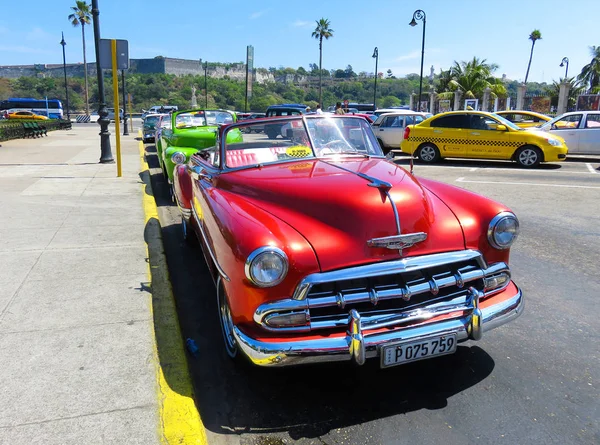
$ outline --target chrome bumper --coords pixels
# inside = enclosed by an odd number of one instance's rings
[[[233,333],[240,349],[254,364],[261,366],[285,366],[302,364],[351,360],[360,365],[364,363],[365,359],[379,356],[381,346],[393,342],[418,340],[422,338],[439,335],[456,334],[458,341],[479,340],[483,333],[513,320],[523,312],[524,302],[521,290],[517,288],[516,294],[503,302],[479,310],[478,295],[474,295],[474,308],[467,316],[443,321],[423,324],[415,327],[402,327],[383,332],[373,333],[364,332],[361,326],[360,316],[354,309],[349,312],[348,330],[345,337],[322,338],[305,340],[293,340],[282,342],[259,341],[247,335],[235,325]]]

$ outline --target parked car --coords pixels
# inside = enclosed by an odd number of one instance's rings
[[[143,110],[142,119],[144,119],[146,115],[151,114],[164,114],[171,113],[177,111],[178,111],[178,106],[170,105],[159,105],[161,106],[156,105],[158,106],[153,106],[148,110]]]
[[[566,160],[568,147],[560,136],[548,135],[522,129],[500,116],[491,113],[474,111],[455,111],[436,115],[418,124],[406,127],[401,145],[402,151],[411,155],[415,155],[423,162],[430,163],[437,162],[442,159],[455,157],[464,158],[513,160],[523,167],[536,167],[542,162],[553,162]]]
[[[7,112],[7,119],[11,119],[32,120],[46,120],[50,119],[46,116],[41,115],[34,113],[30,111],[15,111],[11,112]]]
[[[402,110],[411,111],[409,107],[410,106],[397,106],[399,107],[394,107],[378,109],[374,111],[374,113],[377,117],[381,115],[382,114],[393,112],[397,112]]]
[[[497,111],[495,114],[499,115],[508,120],[516,125],[521,128],[527,128],[538,127],[551,119],[550,117],[542,114],[531,111],[511,110],[504,111]]]
[[[569,153],[573,154],[590,155],[600,155],[600,111],[578,111],[576,112],[568,112],[549,121],[537,129],[533,129],[541,131],[563,138],[569,148]]]
[[[301,115],[307,113],[308,106],[303,104],[281,104],[277,105],[272,105],[267,108],[266,117],[276,117],[297,115]],[[288,137],[287,133],[288,127],[282,134],[282,124],[265,124],[264,131],[268,136],[269,138],[274,139],[280,135],[285,138]]]
[[[210,147],[214,147],[219,126],[236,122],[235,113],[227,110],[199,110],[188,110],[175,112],[170,115],[171,125],[162,129],[161,134],[161,143],[159,161],[168,182],[172,183],[174,165],[187,163],[192,154]],[[227,135],[234,141],[241,140],[241,133],[237,130]]]
[[[457,187],[416,177],[384,157],[370,125],[362,118],[352,116],[306,115],[271,119],[281,124],[296,122],[291,140],[271,139],[267,135],[244,132],[242,141],[237,136],[243,127],[257,125],[251,120],[218,128],[218,144],[191,156],[189,163],[177,165],[174,172],[174,193],[183,218],[182,235],[191,244],[200,242],[217,289],[218,307],[225,349],[232,358],[244,356],[259,366],[280,366],[346,360],[362,365],[368,358],[378,359],[382,368],[456,352],[457,342],[480,339],[482,334],[517,317],[523,309],[522,292],[511,279],[508,253],[520,230],[517,218],[506,206]]]
[[[160,164],[162,161],[162,155],[163,151],[162,142],[162,132],[166,129],[170,129],[172,125],[172,118],[171,114],[159,114],[160,117],[155,127],[155,135],[154,139],[156,152]]]
[[[107,108],[108,112],[107,118],[111,121],[115,121],[115,109],[113,108]],[[121,108],[119,108],[119,120],[120,122],[123,120],[124,114],[123,109]]]
[[[157,124],[161,121],[161,116],[169,116],[164,114],[149,114],[143,119],[142,128],[142,132],[143,142],[146,143],[151,142],[155,142],[155,136]]]
[[[409,125],[417,124],[432,116],[432,114],[416,112],[409,110],[396,110],[395,112],[387,113],[379,115],[373,124],[373,129],[380,145],[385,154],[389,153],[393,149],[399,149],[402,141],[405,127]]]

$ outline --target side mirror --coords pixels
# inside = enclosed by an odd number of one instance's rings
[[[386,154],[385,158],[389,160],[393,160],[394,158],[394,153],[391,151],[390,151]]]
[[[506,126],[502,124],[498,124],[496,127],[496,130],[499,131],[507,131],[507,127]]]

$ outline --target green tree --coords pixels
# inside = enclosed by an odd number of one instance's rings
[[[494,77],[493,74],[498,67],[497,64],[487,64],[485,59],[481,60],[475,57],[467,62],[463,61],[459,63],[455,61],[453,66],[449,70],[451,80],[448,81],[448,86],[451,91],[462,90],[465,98],[482,98],[485,88],[490,88],[492,93],[492,98],[506,95],[506,89],[500,79]]]
[[[527,69],[525,78],[524,83],[525,85],[527,82],[531,63],[535,44],[537,40],[542,40],[541,33],[539,30],[536,29],[531,32],[529,38],[532,42],[529,61]]]
[[[91,5],[82,0],[76,0],[76,6],[71,7],[72,12],[68,17],[68,19],[74,27],[81,25],[82,34],[83,50],[84,71],[85,85],[85,98],[86,114],[89,115],[89,93],[88,76],[86,56],[85,31],[85,25],[91,23]]]
[[[600,46],[592,46],[589,48],[592,56],[592,60],[587,64],[583,67],[581,72],[576,78],[583,83],[586,87],[589,86],[589,92],[593,94],[600,92]]]
[[[322,103],[322,44],[324,37],[326,40],[333,36],[333,29],[330,28],[330,23],[328,19],[322,18],[316,22],[317,26],[312,33],[312,37],[319,40],[319,53],[320,51],[319,60],[319,103],[323,104]]]

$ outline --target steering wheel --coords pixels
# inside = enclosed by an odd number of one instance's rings
[[[327,150],[332,153],[339,152],[347,151],[347,150],[352,148],[347,142],[337,139],[339,140],[333,140],[323,145],[322,149]]]

